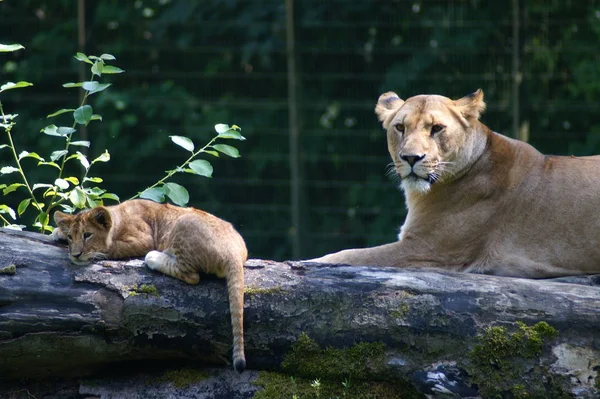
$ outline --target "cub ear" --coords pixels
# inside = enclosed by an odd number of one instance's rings
[[[74,216],[58,211],[56,211],[53,217],[54,221],[59,228],[66,230],[68,230],[74,219]]]
[[[404,103],[395,92],[386,92],[379,97],[377,104],[375,108],[375,112],[377,115],[380,122],[382,122],[384,128],[387,129],[391,121],[391,118],[396,112]]]
[[[480,88],[477,91],[466,96],[458,100],[454,101],[454,105],[458,108],[463,116],[467,119],[471,118],[478,119],[483,111],[485,110],[486,106],[485,102],[483,100],[484,93]]]
[[[103,229],[108,230],[112,227],[112,218],[109,211],[104,207],[100,206],[94,208],[90,210],[89,217],[92,222],[96,224]]]

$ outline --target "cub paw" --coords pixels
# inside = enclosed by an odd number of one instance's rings
[[[164,254],[158,251],[152,251],[148,252],[144,260],[145,263],[150,269],[155,270],[160,269],[160,268],[163,263]]]
[[[67,237],[59,227],[56,227],[52,232],[52,237],[54,241],[67,241]]]

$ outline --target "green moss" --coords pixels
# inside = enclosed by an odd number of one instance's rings
[[[410,309],[409,305],[407,303],[403,303],[400,307],[400,308],[395,310],[391,312],[391,316],[394,318],[398,318],[402,319],[406,317],[407,316]]]
[[[383,399],[420,397],[409,383],[386,373],[385,345],[381,342],[369,343],[358,343],[348,348],[339,349],[329,347],[323,349],[303,332],[285,357],[282,366],[285,373],[262,372],[255,384],[264,388],[255,395],[257,399],[294,398],[302,399],[313,398],[345,398],[368,399]]]
[[[134,296],[140,294],[146,294],[155,296],[159,296],[158,290],[157,289],[154,285],[142,284],[140,287],[136,286],[128,287],[129,295],[130,296]]]
[[[12,264],[1,268],[0,269],[0,274],[15,275],[16,273],[16,265]]]
[[[562,387],[560,378],[552,376],[547,369],[539,365],[539,358],[547,341],[556,338],[557,331],[545,322],[540,322],[530,327],[521,322],[517,322],[517,330],[510,333],[503,327],[492,327],[487,330],[468,357],[472,365],[468,369],[473,380],[479,387],[480,392],[484,397],[491,398],[505,397],[508,392],[513,398],[543,398],[547,397],[558,398],[569,397]]]
[[[244,289],[244,293],[250,296],[250,297],[254,297],[255,295],[264,294],[271,294],[280,293],[282,290],[280,286],[279,286],[267,288],[249,287],[247,285]]]
[[[170,383],[176,388],[182,389],[188,387],[189,385],[197,383],[208,379],[211,375],[207,372],[203,370],[199,370],[188,368],[181,368],[183,369],[171,370],[166,372],[156,379],[148,382],[155,383]]]
[[[254,384],[263,388],[254,395],[252,399],[316,399],[320,398],[327,399],[331,398],[364,399],[396,399],[422,397],[417,395],[403,384],[398,382],[376,381],[335,380],[299,378],[291,377],[285,374],[272,372],[261,372]]]

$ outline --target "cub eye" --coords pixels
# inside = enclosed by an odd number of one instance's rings
[[[436,124],[431,127],[431,134],[433,135],[440,132],[445,129],[445,126],[440,124]]]
[[[84,232],[83,236],[86,240],[92,236],[92,233],[88,232]]]
[[[399,123],[395,125],[394,126],[394,127],[398,132],[403,134],[405,131],[405,126],[403,124]]]

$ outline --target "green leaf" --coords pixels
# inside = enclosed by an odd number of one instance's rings
[[[86,170],[89,169],[90,165],[90,164],[86,156],[80,152],[78,150],[76,153],[69,156],[66,160],[67,161],[72,160],[70,159],[75,159],[79,160],[82,165]]]
[[[92,208],[103,205],[103,202],[100,200],[96,198],[97,199],[94,199],[89,196],[88,195],[86,200],[89,207]]]
[[[152,188],[149,188],[145,190],[141,193],[139,197],[143,199],[148,199],[158,203],[164,202],[165,198],[165,193],[163,187],[156,187]]]
[[[58,151],[54,151],[50,154],[50,158],[53,162],[58,160],[60,158],[68,153],[68,151],[66,150],[56,150]]]
[[[116,59],[113,55],[105,53],[100,56],[100,59],[105,60],[116,60]]]
[[[165,195],[169,197],[176,205],[183,206],[187,205],[189,201],[189,194],[187,190],[182,186],[176,183],[169,182],[164,184],[163,188],[164,188]]]
[[[99,177],[85,177],[84,180],[84,182],[88,182],[87,181],[95,183],[102,183],[103,181],[103,179]]]
[[[37,209],[41,211],[43,209],[44,205],[43,203],[38,203],[34,202],[30,205],[34,206]]]
[[[212,165],[207,161],[205,160],[193,160],[189,165],[189,166],[196,174],[207,177],[212,177],[213,169]]]
[[[224,132],[219,134],[218,137],[224,139],[234,139],[242,141],[246,140],[246,138],[240,134],[237,130],[232,129],[228,129],[228,130]]]
[[[107,191],[98,187],[94,187],[92,188],[85,188],[84,191],[89,195],[90,195],[95,198],[99,198],[100,196],[106,192]]]
[[[108,65],[104,65],[101,72],[107,74],[117,74],[122,73],[125,71],[117,67]]]
[[[70,83],[66,83],[62,85],[63,87],[68,88],[72,88],[81,87],[83,86],[83,82],[79,82],[75,83],[71,82]]]
[[[218,158],[219,157],[219,153],[217,151],[205,150],[203,152],[214,156]]]
[[[57,178],[54,183],[56,186],[63,190],[67,190],[69,188],[69,184],[66,180],[59,178]]]
[[[26,184],[18,183],[14,183],[7,186],[7,187],[3,189],[3,195],[6,195],[17,190],[18,188],[26,186],[24,185]]]
[[[38,166],[42,165],[43,166],[51,166],[56,168],[60,170],[61,169],[59,165],[58,165],[54,162],[38,162]]]
[[[73,141],[69,144],[75,146],[79,146],[90,147],[90,142],[88,141]]]
[[[53,136],[64,137],[76,131],[76,130],[70,127],[58,127],[55,125],[49,125],[42,129],[41,130],[42,133]]]
[[[52,232],[54,228],[51,226],[47,224],[43,225],[38,221],[39,222],[35,222],[32,226],[38,228],[38,229],[42,229],[46,231]]]
[[[212,146],[214,149],[222,153],[234,158],[239,158],[240,156],[239,151],[234,147],[224,144],[217,144]]]
[[[119,201],[120,201],[119,197],[116,194],[112,193],[104,193],[106,194],[102,194],[100,198],[105,199],[110,199],[118,202]]]
[[[220,135],[221,134],[226,132],[231,129],[230,128],[229,125],[225,124],[216,124],[214,127],[216,132]]]
[[[54,186],[50,184],[36,183],[38,184],[34,184],[32,188],[32,191],[34,191],[39,188],[49,188]]]
[[[73,207],[65,204],[62,204],[60,205],[64,212],[68,213],[69,214],[73,214],[75,212],[76,208]]]
[[[47,119],[48,118],[54,117],[68,112],[72,112],[76,109],[62,109],[60,110],[55,112],[51,114],[47,115]]]
[[[98,114],[93,114],[91,118],[91,120],[98,120],[102,121],[102,116]]]
[[[4,214],[8,213],[12,218],[14,220],[16,220],[16,214],[13,209],[6,205],[0,205],[0,213]]]
[[[20,216],[25,212],[29,205],[31,201],[31,198],[26,198],[28,199],[25,199],[19,203],[17,211],[19,216]]]
[[[103,72],[104,62],[100,60],[101,61],[98,61],[94,62],[91,68],[91,71],[93,75],[101,76],[101,75]]]
[[[69,199],[73,205],[77,208],[83,208],[85,207],[86,199],[87,196],[85,192],[78,187],[75,187],[69,194]]]
[[[44,159],[40,157],[37,153],[33,152],[23,151],[19,154],[18,159],[20,160],[24,158],[33,158],[38,160],[44,162]]]
[[[0,52],[13,52],[24,48],[22,45],[18,44],[14,44],[10,45],[0,44]]]
[[[12,173],[20,171],[18,170],[20,169],[13,167],[9,166],[5,166],[5,167],[0,168],[0,174],[8,174]]]
[[[93,64],[93,62],[84,54],[80,52],[79,52],[73,57],[79,61],[85,62],[89,64]]]
[[[179,136],[173,135],[175,136],[170,136],[171,140],[176,144],[187,150],[191,152],[193,152],[195,147],[193,143],[189,138],[183,136]]]
[[[40,212],[40,213],[37,218],[36,218],[39,224],[38,228],[39,227],[44,226],[48,224],[48,215],[44,212]]]
[[[93,164],[97,162],[108,162],[110,159],[110,155],[106,149],[105,152],[98,157],[92,161],[92,165]]]
[[[86,81],[88,82],[83,82],[82,88],[88,91],[90,95],[104,90],[113,84],[108,83],[106,84],[102,84],[96,81]]]
[[[21,88],[31,86],[34,84],[28,82],[22,81],[16,83],[12,82],[8,82],[1,86],[0,87],[0,92],[1,92],[12,89]]]
[[[93,114],[93,110],[91,106],[89,105],[84,105],[75,110],[73,114],[75,122],[79,124],[87,125],[90,121]]]
[[[5,144],[1,144],[0,147],[0,149],[5,148],[13,148],[9,145]]]
[[[79,179],[76,177],[67,177],[63,179],[73,184],[74,185],[78,185],[79,183]]]

